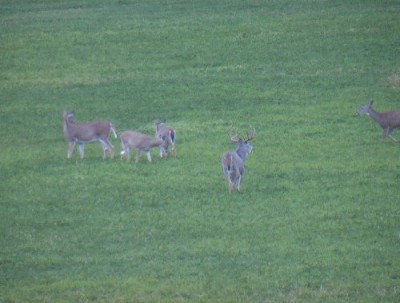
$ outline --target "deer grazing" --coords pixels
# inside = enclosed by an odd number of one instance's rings
[[[176,157],[176,147],[175,145],[176,133],[174,128],[165,126],[165,120],[157,120],[155,123],[155,137],[159,139],[162,139],[165,143],[165,145],[161,146],[160,147],[160,156],[161,158],[166,157],[170,154],[172,154]]]
[[[383,141],[386,137],[390,137],[394,141],[398,142],[398,140],[391,135],[394,130],[400,128],[400,111],[392,111],[379,113],[372,108],[373,102],[374,101],[370,101],[369,103],[359,108],[356,113],[358,115],[364,114],[369,116],[381,126],[383,130],[382,139]]]
[[[136,162],[140,161],[141,152],[144,151],[146,152],[148,161],[150,162],[152,161],[151,154],[151,148],[158,147],[165,148],[165,143],[162,139],[154,138],[144,134],[133,131],[124,131],[120,136],[122,149],[121,154],[121,159],[126,159],[130,160],[130,153],[131,149],[137,149],[136,158]]]
[[[245,166],[245,162],[248,156],[253,150],[253,146],[248,142],[255,138],[256,133],[254,128],[247,132],[246,138],[240,138],[238,133],[230,135],[231,141],[236,144],[237,148],[235,151],[230,151],[223,154],[221,162],[222,162],[223,172],[226,179],[228,183],[228,188],[230,192],[235,191],[240,191],[240,188],[244,172]]]
[[[112,159],[113,155],[113,148],[112,144],[108,140],[110,133],[113,133],[115,138],[118,138],[114,127],[112,123],[108,121],[92,121],[84,123],[76,123],[75,121],[74,112],[63,111],[64,125],[64,134],[68,142],[68,146],[67,157],[71,158],[74,150],[75,144],[79,145],[80,156],[83,160],[84,156],[84,145],[87,143],[98,141],[102,144],[103,150],[103,159],[107,158],[107,153]]]

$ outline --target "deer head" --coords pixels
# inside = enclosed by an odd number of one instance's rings
[[[360,115],[364,114],[369,116],[370,114],[372,109],[373,101],[371,100],[372,101],[368,101],[370,102],[362,106],[356,111],[356,115]]]

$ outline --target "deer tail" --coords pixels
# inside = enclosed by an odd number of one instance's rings
[[[232,154],[228,153],[230,154],[226,154],[223,159],[223,164],[224,172],[229,175],[231,173],[232,165],[233,157],[232,159]]]
[[[172,128],[170,131],[170,135],[171,143],[174,144],[175,144],[175,132]]]

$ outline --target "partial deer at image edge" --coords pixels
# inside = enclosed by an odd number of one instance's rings
[[[357,110],[356,115],[362,115],[364,114],[371,117],[372,119],[380,125],[383,130],[382,137],[383,141],[386,137],[390,137],[394,141],[398,142],[398,140],[391,135],[394,130],[400,128],[400,110],[384,112],[378,112],[372,108],[373,102],[374,101],[370,101],[370,102],[362,106]]]

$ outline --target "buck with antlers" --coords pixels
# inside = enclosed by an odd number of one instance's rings
[[[175,143],[176,137],[176,133],[174,128],[165,126],[165,120],[157,120],[155,123],[155,137],[159,139],[161,139],[166,143],[162,146],[160,146],[160,156],[161,158],[166,157],[170,154],[172,154],[176,157],[176,148]]]
[[[383,130],[382,140],[386,137],[388,137],[397,142],[399,141],[391,135],[394,130],[400,128],[400,111],[396,111],[382,112],[382,113],[375,111],[372,107],[373,101],[370,101],[369,103],[359,108],[356,113],[358,115],[364,114],[369,116],[381,126]]]
[[[84,158],[84,145],[87,143],[98,141],[102,144],[103,150],[103,159],[109,155],[111,159],[113,156],[113,148],[112,144],[108,140],[110,133],[113,133],[115,138],[118,138],[114,127],[112,123],[108,121],[92,121],[84,123],[76,123],[75,121],[74,112],[63,111],[64,125],[64,133],[66,138],[68,142],[68,146],[67,157],[71,158],[74,150],[75,144],[79,145],[80,158]]]
[[[130,160],[130,153],[131,149],[137,149],[136,158],[136,162],[138,162],[142,151],[146,152],[147,158],[150,163],[152,161],[151,154],[151,149],[155,147],[165,148],[165,143],[162,139],[154,138],[144,134],[133,131],[124,131],[120,136],[122,149],[121,154],[121,159],[126,159]]]
[[[222,161],[223,172],[226,179],[228,183],[228,188],[230,192],[235,191],[240,191],[240,188],[244,172],[245,166],[245,162],[248,156],[253,150],[253,146],[248,142],[255,138],[256,132],[254,128],[247,132],[246,138],[240,138],[238,133],[230,135],[231,141],[236,144],[237,148],[235,151],[230,151],[223,154],[221,163]]]

